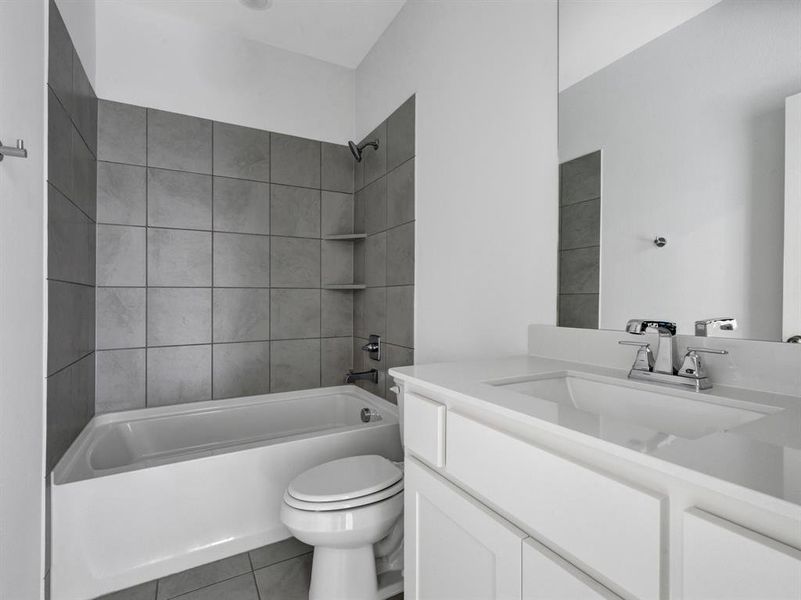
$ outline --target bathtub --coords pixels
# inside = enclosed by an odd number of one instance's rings
[[[402,460],[397,407],[353,385],[130,411],[97,416],[88,424],[52,472],[50,484],[51,532],[51,596],[53,600],[84,600],[285,539],[291,535],[278,518],[285,486],[300,472],[325,461],[358,454],[379,454],[394,460]],[[382,419],[364,423],[360,418],[361,408],[375,409]]]

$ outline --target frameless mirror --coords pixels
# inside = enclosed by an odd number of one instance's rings
[[[559,158],[560,162],[559,325],[622,330],[629,318],[640,317],[675,321],[680,333],[694,334],[696,321],[716,317],[736,318],[737,327],[709,327],[709,335],[781,341],[801,333],[801,0],[560,0],[559,30]]]

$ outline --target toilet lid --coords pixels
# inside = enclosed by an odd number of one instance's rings
[[[364,455],[335,460],[314,467],[297,476],[288,486],[287,494],[295,499],[306,502],[333,502],[352,499],[372,494],[394,485],[403,478],[403,471],[386,458],[376,455]]]

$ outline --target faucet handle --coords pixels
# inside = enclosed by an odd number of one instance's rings
[[[655,361],[654,356],[649,343],[634,342],[625,340],[617,342],[621,345],[634,346],[639,347],[632,370],[643,371],[652,371]]]
[[[695,352],[696,353],[704,353],[722,355],[727,355],[728,351],[724,349],[705,348],[695,347],[687,347],[688,354]]]
[[[728,351],[724,349],[705,348],[693,347],[687,347],[687,352],[683,358],[681,366],[678,371],[679,376],[698,380],[707,378],[706,370],[703,363],[698,353],[714,354],[721,355],[727,355]]]

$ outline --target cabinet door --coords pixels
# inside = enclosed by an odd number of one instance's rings
[[[407,600],[460,600],[521,599],[521,541],[526,535],[413,459],[408,459],[405,469],[405,592]]]
[[[538,542],[530,538],[523,541],[523,591],[522,596],[524,600],[621,600],[618,596]]]
[[[798,600],[801,596],[801,551],[693,507],[685,513],[683,531],[683,564],[684,600]]]

